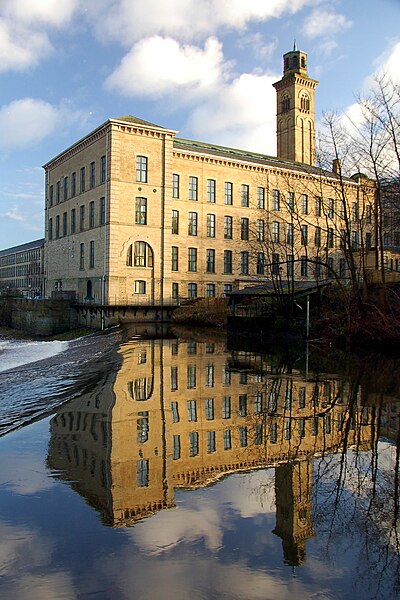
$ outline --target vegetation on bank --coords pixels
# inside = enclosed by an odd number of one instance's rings
[[[175,310],[172,316],[172,322],[182,324],[189,324],[202,327],[225,328],[227,323],[227,318],[230,313],[227,298],[204,298],[181,306]]]

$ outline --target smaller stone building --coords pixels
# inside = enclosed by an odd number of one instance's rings
[[[42,238],[37,240],[6,249],[0,251],[0,294],[21,294],[25,297],[32,298],[43,295],[44,274],[44,262],[43,258],[44,248],[44,239]]]

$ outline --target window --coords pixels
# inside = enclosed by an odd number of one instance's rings
[[[244,240],[248,240],[249,238],[249,219],[247,218],[242,218],[241,221],[241,239]]]
[[[89,228],[93,228],[95,224],[95,208],[94,201],[91,201],[89,204]]]
[[[94,268],[95,264],[95,243],[94,241],[90,241],[89,263],[89,268]]]
[[[320,217],[322,213],[322,198],[318,196],[315,199],[315,215],[318,217]]]
[[[179,191],[180,183],[180,179],[178,174],[173,174],[172,179],[172,197],[175,198],[179,198]]]
[[[305,420],[304,418],[300,418],[298,421],[298,433],[300,438],[306,437],[305,436]]]
[[[233,233],[233,220],[232,216],[224,216],[224,239],[232,239]]]
[[[85,227],[85,205],[81,205],[80,208],[80,231],[83,231]]]
[[[142,459],[137,461],[136,466],[136,475],[137,483],[138,487],[147,487],[149,482],[149,461]]]
[[[225,182],[224,187],[224,204],[227,205],[232,205],[233,203],[233,183],[229,182]]]
[[[67,212],[64,212],[63,215],[63,220],[62,235],[65,236],[67,235]]]
[[[137,294],[145,294],[146,292],[146,282],[143,280],[135,280],[134,283],[134,293]]]
[[[178,388],[178,367],[171,367],[171,392],[175,392]]]
[[[247,416],[247,395],[245,394],[239,396],[239,416],[243,417],[246,416]]]
[[[53,238],[53,219],[51,218],[49,219],[48,232],[48,239],[51,241]]]
[[[223,397],[222,406],[222,417],[223,419],[227,419],[231,418],[231,397],[229,396],[225,396]]]
[[[245,184],[242,184],[241,189],[241,206],[244,207],[249,207],[249,186]]]
[[[137,197],[135,201],[135,224],[146,225],[147,223],[147,199],[143,197]]]
[[[193,176],[189,176],[189,200],[197,201],[198,197],[198,178]]]
[[[105,197],[101,197],[100,200],[100,212],[99,223],[100,225],[104,225],[106,220],[105,212],[106,206],[105,201]]]
[[[287,223],[286,228],[286,243],[292,245],[294,242],[294,227],[293,223]]]
[[[315,230],[315,238],[314,243],[315,241],[315,247],[320,247],[321,245],[321,227],[316,227]]]
[[[214,365],[211,363],[206,365],[205,370],[205,386],[208,387],[214,387]]]
[[[197,236],[197,220],[198,216],[196,212],[189,212],[188,217],[188,235],[193,236]]]
[[[333,248],[334,246],[334,232],[333,228],[328,228],[327,235],[327,248]]]
[[[187,400],[188,420],[190,422],[196,422],[197,420],[196,400],[189,400],[188,402]]]
[[[172,420],[175,424],[176,423],[180,421],[178,406],[178,402],[171,402]]]
[[[54,198],[54,188],[52,184],[49,188],[49,205],[50,207],[53,206]]]
[[[366,210],[366,214],[365,218],[367,223],[370,224],[372,221],[372,208],[370,204],[369,204],[365,206]]]
[[[68,198],[68,176],[65,176],[63,182],[63,198],[65,202]]]
[[[145,183],[147,182],[148,170],[148,161],[147,157],[138,155],[136,158],[136,181],[139,182]]]
[[[233,254],[231,250],[225,250],[224,253],[224,274],[231,274],[232,272],[232,258]]]
[[[224,450],[228,450],[231,449],[231,430],[224,430],[223,434]]]
[[[180,440],[180,435],[176,434],[174,435],[173,436],[173,460],[177,460],[179,459],[181,455]]]
[[[274,276],[279,276],[280,274],[280,256],[277,252],[272,254],[272,259],[271,274]]]
[[[257,205],[259,209],[264,209],[265,207],[265,188],[261,187],[258,187],[257,190]]]
[[[263,438],[262,425],[258,423],[258,424],[255,425],[255,437],[254,441],[255,445],[259,445],[262,444]]]
[[[197,284],[195,283],[189,283],[188,286],[188,298],[194,299],[192,298],[197,298]]]
[[[291,212],[295,211],[294,210],[294,203],[295,197],[294,192],[288,192],[287,195],[287,200],[288,210]]]
[[[61,216],[57,215],[56,218],[55,235],[56,239],[59,239],[60,235],[60,217]]]
[[[333,219],[334,217],[334,199],[330,198],[328,200],[328,218]]]
[[[308,244],[308,226],[306,225],[302,225],[301,228],[301,243],[303,246],[307,246]]]
[[[71,221],[70,225],[71,229],[71,234],[75,234],[76,232],[76,209],[74,208],[72,209],[71,210]]]
[[[207,201],[211,203],[215,203],[216,199],[216,181],[212,179],[208,179],[207,182]]]
[[[224,288],[223,286],[224,291],[224,295],[225,297],[229,295],[232,291],[233,286],[231,285],[233,284],[224,284]]]
[[[172,234],[179,234],[179,211],[175,210],[172,210]]]
[[[259,414],[262,413],[263,405],[262,407],[263,401],[263,396],[261,392],[257,392],[254,397],[254,412],[255,414]]]
[[[293,277],[294,271],[294,258],[293,254],[288,254],[287,259],[287,276],[289,277]]]
[[[147,247],[146,243],[142,241],[137,241],[139,242],[135,242],[134,249],[134,266],[137,267],[146,267],[147,263]]]
[[[179,283],[177,282],[173,282],[172,285],[172,298],[176,300],[179,298]]]
[[[189,453],[190,457],[192,457],[198,455],[199,451],[198,438],[198,432],[190,432],[189,435]]]
[[[307,257],[303,256],[301,258],[301,276],[303,277],[307,277],[308,275],[308,264]]]
[[[351,234],[351,245],[353,250],[354,250],[358,249],[359,245],[358,231],[352,231]]]
[[[60,189],[61,191],[61,185],[59,180],[56,184],[56,203],[59,204],[61,199],[60,194],[61,194]]]
[[[240,426],[239,429],[239,442],[241,447],[246,447],[247,445],[247,427],[243,426]]]
[[[215,238],[215,225],[216,219],[214,214],[207,214],[207,237]]]
[[[174,271],[178,271],[179,267],[179,251],[178,247],[174,246],[172,246],[171,251],[171,270]]]
[[[273,189],[272,196],[272,210],[277,211],[281,210],[280,209],[280,194],[279,190],[275,189]]]
[[[270,424],[270,428],[269,432],[270,442],[272,443],[276,443],[277,441],[277,424],[278,423],[274,422]]]
[[[81,243],[80,246],[80,269],[83,270],[84,268],[84,243]]]
[[[256,235],[257,241],[262,242],[264,241],[265,233],[265,225],[264,220],[260,219],[258,219],[256,225]]]
[[[215,437],[215,431],[207,431],[207,453],[211,453],[215,452],[216,448]]]
[[[331,433],[331,417],[329,414],[325,414],[324,417],[324,433],[329,434]]]
[[[301,210],[302,214],[308,214],[308,195],[306,194],[302,194],[301,199]]]
[[[80,191],[81,193],[85,192],[86,182],[85,166],[80,169]]]
[[[366,234],[366,249],[369,250],[371,249],[372,245],[372,233],[368,232]]]
[[[205,293],[206,297],[215,297],[215,284],[211,283],[207,283],[206,286]]]
[[[299,409],[303,409],[305,408],[306,400],[306,387],[303,386],[299,388]]]
[[[92,189],[95,185],[95,162],[91,162],[90,164],[89,175],[89,180],[90,188]]]
[[[257,255],[257,262],[256,269],[257,275],[264,275],[265,267],[265,256],[263,252],[258,252]]]
[[[210,273],[214,273],[215,271],[215,249],[207,249],[206,252],[206,272]]]
[[[286,440],[290,440],[291,438],[291,422],[290,418],[285,418],[284,423],[284,439]]]
[[[280,223],[275,221],[273,222],[272,223],[272,240],[275,244],[276,243],[280,241]]]
[[[100,184],[105,183],[106,179],[106,157],[107,156],[103,155],[100,160]]]
[[[244,251],[242,252],[241,253],[241,260],[240,264],[241,270],[241,274],[249,275],[249,253],[248,251]]]
[[[205,400],[205,416],[206,420],[214,420],[214,402],[213,398],[208,398],[206,399]]]
[[[189,248],[188,251],[188,271],[191,272],[196,272],[197,270],[197,248]]]

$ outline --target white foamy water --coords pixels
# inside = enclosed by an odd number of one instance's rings
[[[25,365],[54,356],[65,351],[68,347],[69,342],[65,341],[38,341],[16,340],[0,339],[0,372],[8,370]]]

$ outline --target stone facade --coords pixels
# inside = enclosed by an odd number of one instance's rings
[[[221,296],[250,283],[273,277],[303,279],[346,277],[349,266],[343,248],[343,219],[347,218],[348,242],[354,249],[362,248],[366,230],[372,227],[370,216],[373,188],[365,189],[364,178],[342,179],[337,171],[327,172],[315,167],[314,93],[317,82],[307,76],[306,53],[295,50],[285,55],[284,78],[276,84],[278,107],[278,158],[179,138],[176,132],[133,117],[110,119],[84,138],[46,164],[46,225],[45,270],[47,295],[55,289],[75,290],[79,300],[110,305],[175,303],[182,298]]]

